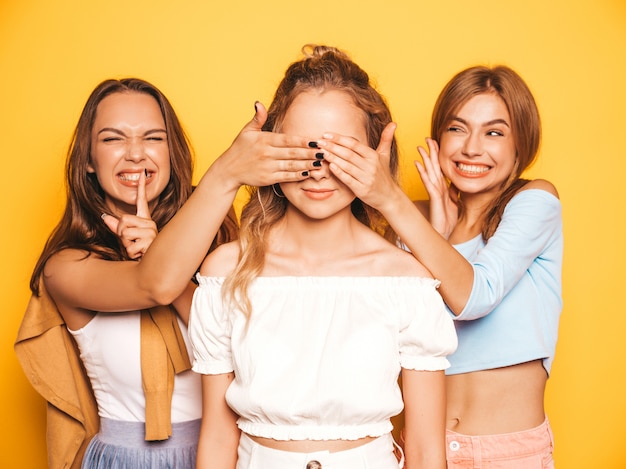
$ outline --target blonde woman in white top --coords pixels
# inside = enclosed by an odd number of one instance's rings
[[[318,163],[306,181],[257,188],[242,213],[241,241],[223,245],[203,262],[190,316],[190,336],[194,353],[194,370],[203,374],[203,413],[197,467],[242,468],[397,468],[405,463],[395,458],[390,418],[404,410],[406,423],[405,468],[445,469],[444,431],[445,427],[444,369],[449,365],[446,356],[456,349],[455,330],[437,291],[438,283],[414,257],[395,246],[382,218],[331,175],[321,150]],[[397,166],[397,152],[393,134],[395,128],[384,100],[369,83],[368,75],[339,50],[322,46],[305,46],[306,57],[290,66],[277,91],[264,129],[295,135],[324,135],[331,131],[342,136],[341,152],[389,153],[393,173]],[[400,371],[405,399],[397,382]]]

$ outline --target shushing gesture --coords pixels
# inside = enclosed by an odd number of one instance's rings
[[[143,171],[138,180],[136,206],[137,208],[136,215],[124,214],[118,218],[107,214],[102,215],[103,220],[110,230],[117,234],[126,249],[128,256],[132,259],[140,259],[157,236],[158,232],[156,224],[151,218],[151,215],[146,194],[146,175]]]

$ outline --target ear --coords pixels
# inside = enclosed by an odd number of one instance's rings
[[[88,173],[94,173],[96,172],[94,167],[91,162],[92,161],[89,161],[86,168]]]

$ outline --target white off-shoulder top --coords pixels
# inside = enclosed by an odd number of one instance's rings
[[[233,371],[236,377],[227,390],[226,398],[229,405],[239,416],[238,425],[242,431],[251,435],[281,440],[313,440],[356,439],[388,433],[392,428],[390,418],[403,410],[403,401],[397,380],[401,368],[432,371],[446,369],[449,365],[446,357],[456,349],[457,340],[452,321],[437,290],[439,282],[428,278],[408,277],[258,277],[248,291],[253,308],[247,329],[245,315],[225,305],[222,296],[223,278],[198,276],[199,286],[194,295],[189,327],[189,335],[194,355],[193,370],[203,374],[220,374]]]

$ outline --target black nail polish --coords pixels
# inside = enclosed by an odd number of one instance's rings
[[[144,172],[146,177],[148,176],[148,173],[147,168],[144,168]]]
[[[324,158],[324,153],[319,152],[321,153],[316,153],[315,156],[318,160],[319,158],[320,160]]]
[[[300,174],[304,177],[306,177],[310,174],[309,173],[308,171],[304,171]]]
[[[313,164],[314,167],[321,167],[322,165],[322,161],[316,160],[318,161],[314,161]]]
[[[319,148],[317,142],[313,141],[309,141],[311,142],[308,142],[308,146],[311,148]]]

